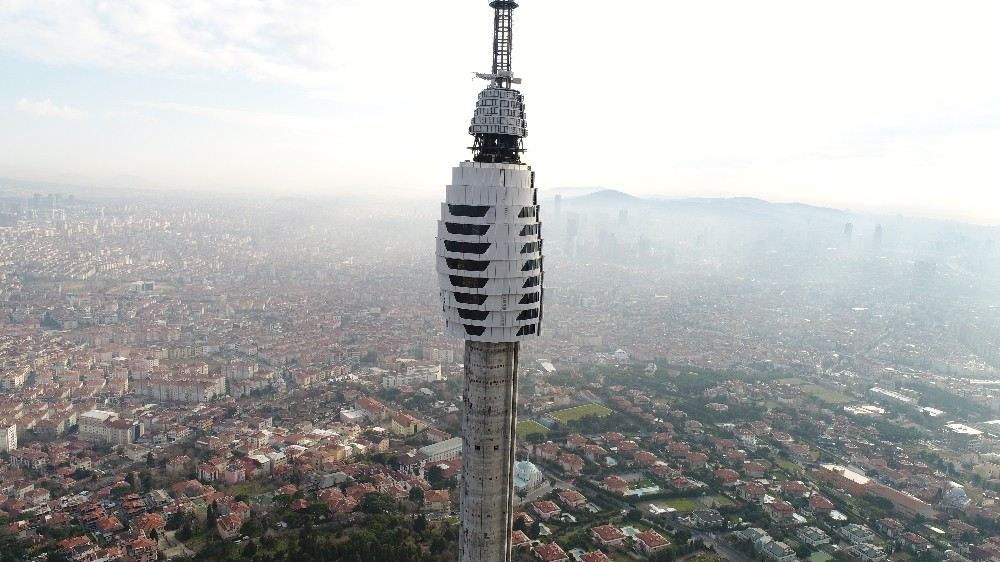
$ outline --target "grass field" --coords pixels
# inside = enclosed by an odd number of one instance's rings
[[[716,495],[712,496],[708,496],[697,499],[704,507],[714,508],[723,507],[729,507],[735,505],[734,502],[727,497],[722,495]]]
[[[786,384],[796,386],[803,384],[804,382],[802,379],[795,377],[786,378],[778,379],[778,383]]]
[[[825,552],[820,551],[812,554],[808,559],[809,562],[827,562],[834,559],[833,557]]]
[[[801,387],[804,392],[811,395],[828,404],[842,404],[854,402],[854,399],[840,392],[813,384],[808,384]]]
[[[550,430],[544,426],[532,420],[527,420],[518,422],[516,428],[516,434],[518,438],[522,439],[532,434],[539,433],[546,436]]]
[[[704,508],[695,498],[677,498],[675,499],[658,500],[653,503],[661,508],[672,508],[680,512],[689,512]]]
[[[785,459],[777,458],[773,461],[790,475],[795,475],[802,470],[793,462]]]
[[[554,419],[564,423],[575,421],[588,416],[605,417],[610,415],[614,412],[606,407],[599,404],[588,404],[564,409],[549,413],[548,416]]]

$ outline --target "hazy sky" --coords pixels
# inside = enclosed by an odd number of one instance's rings
[[[1000,42],[998,1],[784,1],[524,0],[515,17],[514,69],[524,80],[529,125],[528,154],[542,188],[607,185],[637,194],[668,196],[753,196],[861,209],[878,208],[1000,222]],[[489,70],[492,20],[487,0],[404,1],[400,0],[155,0],[0,0],[0,177],[113,183],[133,175],[159,187],[282,190],[292,193],[396,192],[421,197],[441,197],[453,164],[467,157],[467,129],[480,83],[470,73]]]

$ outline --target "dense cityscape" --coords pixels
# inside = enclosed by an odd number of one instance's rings
[[[869,215],[752,200],[647,201],[610,190],[583,195],[547,195],[543,206],[546,270],[545,331],[521,349],[513,559],[594,562],[605,560],[874,561],[1000,560],[1000,256],[998,230],[946,222]],[[455,560],[461,453],[461,342],[446,336],[435,291],[432,201],[395,205],[363,200],[252,199],[61,189],[7,182],[0,195],[0,561],[304,560]]]

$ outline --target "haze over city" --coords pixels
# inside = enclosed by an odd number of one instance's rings
[[[992,4],[745,2],[570,2],[562,0],[331,1],[8,1],[0,3],[0,374],[0,562],[1000,562],[1000,172],[1000,83],[991,55],[1000,51]]]
[[[603,186],[655,197],[741,196],[996,223],[1000,219],[999,172],[991,163],[1000,147],[1000,76],[991,70],[1000,41],[993,27],[1000,10],[993,2],[932,3],[847,1],[829,4],[794,2],[637,2],[618,5],[589,1],[548,0],[525,4],[514,53],[528,53],[517,67],[533,106],[531,159],[547,164],[540,188]],[[464,115],[453,110],[477,90],[470,73],[481,70],[490,45],[477,42],[476,2],[337,2],[280,3],[7,1],[0,8],[0,120],[0,177],[91,185],[321,196],[364,193],[432,198],[444,178],[436,163],[465,155]]]

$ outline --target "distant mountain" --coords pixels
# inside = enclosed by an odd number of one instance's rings
[[[643,199],[621,191],[610,189],[603,189],[591,193],[568,198],[564,198],[563,202],[571,202],[575,205],[644,205],[652,203],[654,200]]]
[[[669,199],[638,197],[615,189],[603,189],[591,193],[574,197],[564,197],[563,206],[571,210],[612,212],[622,209],[635,210],[673,214],[703,213],[712,215],[745,218],[763,218],[781,216],[803,220],[820,217],[827,220],[848,220],[852,213],[847,211],[798,203],[774,203],[757,198],[747,197],[721,198],[691,198]]]
[[[581,187],[558,187],[541,189],[539,193],[546,197],[553,197],[556,195],[560,195],[565,198],[582,196],[601,191],[608,190],[609,188],[599,186],[585,187]]]
[[[848,219],[853,213],[839,209],[822,207],[799,203],[775,203],[756,198],[746,197],[734,198],[692,198],[673,200],[659,200],[660,204],[667,207],[681,208],[685,207],[695,210],[713,211],[719,213],[731,213],[743,215],[753,215],[764,216],[788,213],[805,216],[820,216],[826,219]]]

